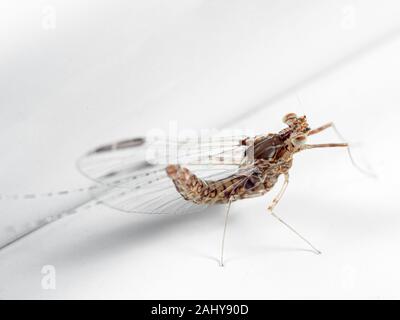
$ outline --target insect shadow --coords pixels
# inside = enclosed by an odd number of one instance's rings
[[[70,244],[66,247],[49,252],[50,256],[45,258],[59,263],[72,265],[83,261],[106,259],[111,256],[124,252],[131,252],[145,243],[153,242],[168,241],[170,233],[180,233],[192,229],[196,229],[198,225],[206,222],[207,230],[210,231],[216,230],[220,231],[224,216],[224,210],[223,206],[219,206],[210,208],[202,212],[187,214],[163,215],[134,215],[131,221],[116,225],[110,225],[105,229],[95,231],[82,242]],[[234,224],[237,217],[233,217],[232,222]],[[95,210],[89,214],[96,214]],[[207,236],[206,232],[203,236]]]
[[[53,250],[49,251],[45,259],[51,261],[55,261],[59,264],[66,265],[76,265],[83,261],[90,262],[107,259],[115,255],[126,253],[132,254],[136,248],[140,248],[143,244],[154,242],[169,241],[171,234],[180,233],[190,230],[196,230],[196,237],[208,237],[208,234],[214,233],[216,251],[218,247],[219,233],[223,226],[224,214],[224,206],[214,206],[202,212],[187,214],[165,215],[134,215],[131,221],[115,225],[108,226],[104,229],[93,231],[84,241],[77,243],[73,240],[62,247],[57,246],[57,251]],[[296,246],[284,247],[264,244],[256,247],[250,248],[247,255],[253,256],[263,254],[270,252],[312,252],[314,251]],[[219,263],[217,251],[214,255],[209,255],[191,246],[187,246],[181,249],[186,250],[189,256],[198,258],[211,260]],[[230,223],[236,233],[240,226],[241,220],[246,218],[234,209]],[[270,223],[274,224],[274,220],[268,220],[268,216],[262,216],[265,218],[265,227]],[[227,259],[227,263],[243,258],[242,256],[234,257]],[[96,215],[96,208],[92,212],[88,212],[84,214]],[[80,217],[76,216],[71,219]]]

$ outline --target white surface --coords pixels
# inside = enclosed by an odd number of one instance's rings
[[[217,261],[225,212],[213,209],[201,214],[182,216],[151,216],[129,215],[99,207],[65,218],[38,231],[0,251],[0,298],[399,298],[399,205],[397,199],[399,185],[397,120],[399,116],[400,41],[397,37],[399,8],[395,1],[386,1],[385,7],[376,1],[334,1],[226,2],[207,5],[200,1],[151,2],[115,5],[107,2],[29,2],[17,9],[12,1],[4,1],[1,22],[2,51],[0,83],[2,88],[1,144],[3,148],[1,189],[3,194],[41,192],[79,187],[88,183],[74,168],[75,159],[92,146],[117,139],[142,134],[155,127],[167,127],[170,120],[178,120],[180,127],[199,128],[227,125],[259,132],[280,130],[282,115],[290,111],[307,114],[313,126],[334,120],[344,136],[364,145],[355,149],[358,161],[364,166],[367,160],[379,175],[378,181],[364,177],[355,170],[343,150],[316,150],[298,155],[291,173],[291,184],[276,212],[295,226],[324,252],[320,257],[309,252],[306,245],[266,214],[266,207],[273,195],[237,203],[233,206],[226,244],[226,268],[219,268]],[[74,206],[80,197],[1,204],[2,224],[18,217],[45,215]],[[44,290],[41,286],[43,265],[56,266],[57,290]],[[53,4],[57,14],[56,29],[41,28],[42,7]],[[355,7],[355,25],[343,23],[349,5]],[[336,138],[330,131],[314,141],[332,141]],[[238,122],[238,116],[252,106],[254,113]]]

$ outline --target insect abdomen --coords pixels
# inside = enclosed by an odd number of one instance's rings
[[[178,192],[187,200],[198,204],[213,203],[224,203],[229,201],[229,196],[227,201],[225,192],[234,181],[230,181],[225,179],[213,181],[206,181],[199,178],[189,170],[187,168],[176,165],[169,165],[166,169],[167,174],[172,180]]]
[[[272,188],[277,179],[273,176],[267,181],[259,175],[252,175],[248,176],[238,175],[233,175],[223,179],[212,181],[200,179],[188,169],[177,165],[169,165],[166,169],[167,174],[172,180],[177,190],[182,196],[184,199],[200,204],[208,204],[227,203],[231,201],[253,197],[260,196],[264,194]]]

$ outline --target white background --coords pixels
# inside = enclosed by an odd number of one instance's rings
[[[227,235],[224,269],[217,266],[224,216],[223,208],[190,215],[154,216],[130,215],[102,207],[87,209],[51,224],[0,250],[0,298],[320,298],[400,298],[399,253],[400,237],[398,156],[400,103],[400,7],[397,1],[121,1],[17,1],[3,0],[0,5],[0,144],[2,148],[0,190],[0,240],[7,243],[10,230],[30,230],[29,222],[75,207],[88,199],[88,194],[76,193],[68,196],[35,200],[10,200],[4,195],[72,189],[91,185],[75,168],[75,161],[84,152],[99,144],[144,134],[153,128],[167,128],[170,121],[177,120],[180,128],[200,129],[230,127],[263,133],[280,130],[282,115],[292,111],[307,115],[313,127],[333,120],[345,137],[356,144],[354,151],[358,162],[364,167],[371,165],[379,179],[368,178],[355,170],[344,150],[312,150],[298,155],[292,168],[289,188],[276,211],[312,241],[324,253],[318,256],[309,251],[307,246],[266,213],[266,208],[273,195],[234,203]],[[44,265],[53,265],[56,271],[56,290],[46,290],[41,285]],[[318,142],[338,139],[331,131],[313,139]]]

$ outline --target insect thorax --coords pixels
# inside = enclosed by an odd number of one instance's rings
[[[216,180],[202,180],[186,168],[175,165],[171,165],[167,167],[167,174],[172,180],[178,192],[187,200],[196,203],[226,203],[230,201],[235,200],[259,196],[263,195],[273,187],[281,174],[286,174],[292,166],[292,161],[293,151],[287,142],[292,132],[291,128],[287,128],[276,134],[261,135],[251,139],[246,139],[242,141],[242,145],[246,145],[245,157],[237,172],[225,178]]]

